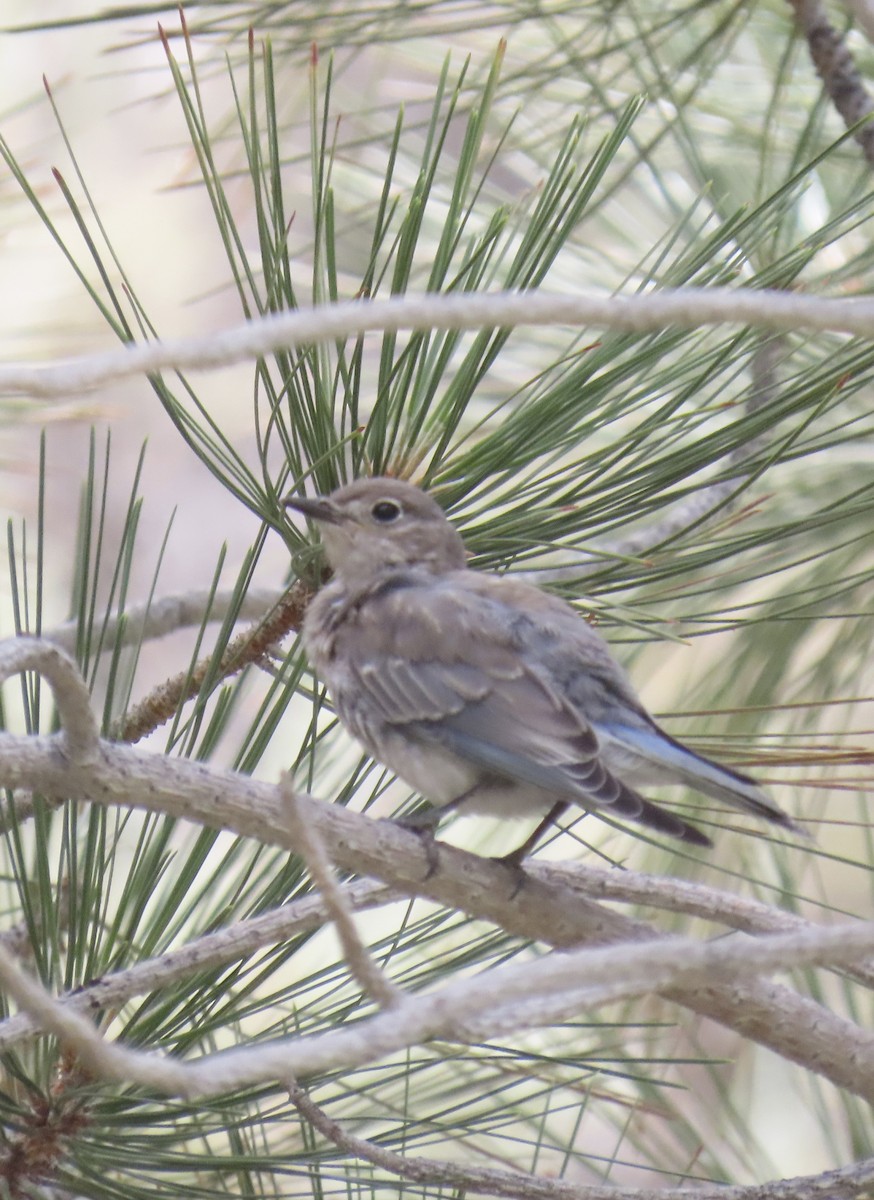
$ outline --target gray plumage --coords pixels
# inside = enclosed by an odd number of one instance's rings
[[[464,544],[435,501],[413,485],[388,478],[363,479],[316,500],[288,496],[285,503],[318,521],[334,577],[310,603],[302,633],[314,670],[327,682],[339,717],[370,753],[440,808],[536,817],[570,803],[704,846],[711,843],[698,829],[639,794],[638,787],[678,782],[788,829],[796,827],[750,778],[700,756],[670,737],[649,717],[604,641],[571,606],[529,584],[468,569]]]

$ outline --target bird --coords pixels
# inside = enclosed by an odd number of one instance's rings
[[[573,806],[620,824],[630,822],[701,848],[713,845],[706,833],[642,794],[658,784],[680,784],[795,833],[802,832],[750,776],[702,756],[669,735],[646,710],[606,642],[574,606],[527,581],[473,569],[462,538],[434,498],[410,482],[391,477],[365,477],[323,496],[286,495],[282,503],[316,523],[332,575],[309,603],[301,632],[310,665],[328,688],[339,720],[369,753],[429,801],[434,825],[449,811],[541,819],[532,834],[508,858],[519,864],[561,814]]]

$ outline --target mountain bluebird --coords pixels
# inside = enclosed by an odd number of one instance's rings
[[[322,498],[287,497],[284,503],[318,522],[333,577],[310,604],[302,631],[313,669],[326,681],[341,721],[375,758],[424,795],[440,811],[489,812],[504,816],[546,816],[513,857],[522,857],[568,804],[612,818],[632,821],[699,846],[712,844],[698,829],[641,795],[637,788],[680,783],[795,832],[794,824],[748,776],[700,756],[668,735],[650,718],[602,638],[570,605],[528,583],[469,569],[463,541],[434,500],[411,484],[389,478],[361,479]]]

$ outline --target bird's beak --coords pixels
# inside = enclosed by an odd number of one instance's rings
[[[293,509],[318,522],[330,524],[340,524],[341,517],[328,497],[321,497],[307,498],[291,494],[283,498],[282,503],[284,507]]]

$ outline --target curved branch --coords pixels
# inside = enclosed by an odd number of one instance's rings
[[[50,997],[38,982],[27,976],[0,943],[0,980],[18,1004],[76,1053],[87,1071],[100,1077],[140,1084],[188,1098],[215,1096],[255,1085],[368,1065],[394,1053],[438,1039],[464,1042],[486,1030],[503,1034],[578,1016],[579,1011],[622,997],[670,990],[716,989],[741,977],[793,966],[849,961],[854,954],[874,950],[874,923],[854,922],[843,926],[769,938],[698,944],[687,938],[662,938],[645,944],[587,948],[497,967],[479,976],[459,978],[428,994],[398,997],[392,1006],[369,1018],[319,1034],[236,1048],[184,1063],[151,1052],[133,1051],[103,1039],[90,1021]],[[870,1072],[874,1056],[874,1039],[859,1032],[853,1043],[859,1069]]]
[[[659,910],[695,916],[736,930],[753,934],[798,931],[817,928],[802,917],[750,898],[740,896],[696,882],[670,877],[653,876],[638,872],[610,870],[574,863],[552,863],[530,862],[525,869],[540,879],[554,879],[591,898],[649,905]],[[867,988],[874,988],[874,962],[846,966],[843,972]]]
[[[205,589],[168,596],[128,608],[123,613],[110,616],[100,628],[107,651],[124,646],[138,646],[144,641],[166,636],[180,629],[201,626],[208,610],[209,622],[223,621],[233,606],[240,620],[256,620],[264,617],[283,597],[285,589],[251,587],[241,599],[236,588],[215,592]],[[45,639],[72,654],[75,650],[80,626],[79,621],[70,621],[44,634]]]
[[[319,929],[331,918],[330,910],[321,897],[312,895],[288,903],[261,915],[234,923],[157,957],[144,960],[130,967],[94,979],[59,998],[58,1004],[77,1011],[95,1014],[120,1007],[132,999],[173,985],[202,971],[242,960],[261,948],[285,941],[299,933]],[[407,898],[405,894],[370,880],[358,880],[342,886],[344,904],[353,912],[364,911]],[[0,1052],[40,1032],[40,1028],[27,1012],[20,1012],[0,1021]],[[22,931],[16,929],[0,935],[0,942],[20,959],[30,949]]]
[[[75,662],[65,651],[45,640],[23,636],[0,643],[0,685],[15,674],[30,670],[38,671],[49,683],[54,697],[62,730],[59,743],[62,755],[72,764],[81,765],[89,763],[96,757],[99,745],[99,729],[91,708],[90,694]]]
[[[304,796],[296,797],[297,814],[290,823],[279,788],[188,760],[175,760],[104,742],[72,762],[66,750],[71,736],[65,731],[53,737],[0,734],[0,786],[35,788],[50,796],[138,808],[193,820],[294,851],[298,849],[292,826],[297,819],[311,824],[338,867],[386,881],[409,895],[422,896],[493,922],[512,933],[562,948],[654,941],[661,935],[648,924],[621,916],[566,888],[528,874],[521,889],[515,870],[440,843],[436,848],[423,846],[420,838],[390,822],[377,820]],[[783,986],[755,978],[744,982],[714,977],[702,982],[663,981],[662,995],[735,1030],[874,1103],[874,1035]],[[58,648],[31,638],[0,644],[0,662],[32,663],[44,660],[63,686],[62,714],[78,728],[94,730],[82,680],[74,687],[75,666]],[[76,706],[66,698],[66,690],[76,694]]]
[[[91,981],[60,997],[59,1002],[81,1011],[96,1013],[173,984],[197,972],[244,958],[259,948],[284,940],[299,932],[319,928],[331,918],[330,910],[319,896],[310,896],[195,939],[179,948]],[[584,896],[627,903],[648,904],[660,910],[688,914],[751,933],[813,930],[817,927],[802,918],[756,901],[689,881],[573,864],[530,862],[526,868],[530,876],[557,887],[567,887]],[[403,899],[407,893],[365,879],[342,885],[343,904],[354,913]],[[19,1013],[0,1022],[0,1052],[39,1031],[27,1013]],[[857,965],[844,966],[845,973],[869,987],[874,986],[874,968]],[[4,935],[3,942],[20,957],[26,948],[20,938],[7,940]]]
[[[840,332],[870,337],[874,328],[874,302],[866,298],[821,298],[780,291],[716,288],[680,288],[635,295],[596,294],[568,295],[533,291],[480,294],[413,294],[372,301],[345,301],[265,316],[201,337],[128,345],[118,350],[45,365],[12,364],[0,367],[0,393],[44,397],[70,396],[121,379],[173,369],[209,370],[245,362],[280,349],[325,342],[370,331],[397,331],[417,329],[465,329],[545,325],[594,326],[642,333],[671,326],[694,328],[720,324],[753,326],[782,331],[814,330]]]
[[[289,1097],[301,1116],[339,1149],[405,1179],[468,1193],[504,1197],[508,1200],[817,1200],[856,1200],[863,1188],[874,1181],[874,1158],[838,1170],[755,1186],[710,1186],[695,1180],[693,1186],[658,1189],[579,1184],[524,1173],[468,1166],[420,1156],[402,1155],[350,1134],[310,1099],[300,1086],[291,1086]]]

